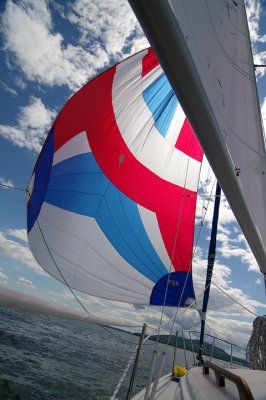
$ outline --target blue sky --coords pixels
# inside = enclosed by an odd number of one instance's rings
[[[0,183],[23,189],[27,187],[36,158],[47,133],[57,114],[70,96],[91,78],[109,66],[148,46],[147,42],[129,6],[126,1],[75,0],[71,1],[47,0],[1,0],[0,5],[1,18],[0,111]],[[2,188],[0,190],[1,201],[0,234],[0,287],[37,297],[53,303],[78,310],[79,306],[65,287],[43,272],[33,259],[28,247],[26,233],[26,207],[25,192],[15,189]],[[231,296],[257,314],[265,314],[265,293],[262,276],[227,203],[223,197],[218,240],[217,263],[215,269],[214,281]],[[234,340],[234,331],[238,330],[240,343],[245,345],[251,332],[253,316],[244,311],[214,286],[211,291],[211,305],[208,320],[209,325],[222,337]],[[160,317],[159,309],[147,307],[138,310],[132,305],[109,302],[82,294],[81,298],[88,311],[99,318],[108,315],[124,323],[131,322],[141,325],[144,320],[153,325]],[[254,0],[247,4],[255,63],[266,63],[266,2]],[[199,242],[194,263],[195,289],[200,298],[205,279],[206,257],[208,233],[203,233]],[[258,86],[263,118],[265,114],[266,81],[263,70],[259,70]],[[200,321],[197,314],[194,310],[182,316],[178,322],[179,326],[187,328]],[[206,163],[203,168],[202,185],[208,194],[213,184],[213,178]],[[205,225],[210,225],[212,198]],[[202,200],[198,207],[198,221],[202,213]],[[166,317],[172,315],[172,310],[166,310]]]

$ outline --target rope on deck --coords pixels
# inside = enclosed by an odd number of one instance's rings
[[[253,331],[249,341],[247,347],[246,357],[250,364],[250,368],[256,370],[266,370],[266,315],[256,317],[253,323]]]

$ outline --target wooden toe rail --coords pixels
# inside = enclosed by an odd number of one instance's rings
[[[254,400],[254,398],[249,387],[247,383],[244,379],[228,370],[229,369],[224,369],[223,367],[219,366],[208,361],[204,361],[203,366],[203,374],[208,376],[210,367],[214,372],[216,380],[216,384],[220,386],[225,386],[225,379],[232,381],[237,387],[239,395],[240,400]]]

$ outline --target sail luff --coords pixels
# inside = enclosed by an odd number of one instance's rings
[[[262,272],[266,273],[266,254],[264,240],[258,226],[258,221],[255,221],[249,206],[239,177],[235,170],[237,166],[232,159],[228,147],[221,134],[221,130],[211,104],[211,100],[208,96],[188,46],[188,41],[192,39],[184,34],[170,0],[166,1],[155,1],[129,0],[131,5],[165,72],[202,146],[210,164],[221,186],[260,267]]]

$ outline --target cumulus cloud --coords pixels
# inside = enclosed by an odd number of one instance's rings
[[[266,35],[260,35],[260,25],[263,8],[262,2],[259,0],[246,0],[246,7],[249,27],[252,47],[253,53],[254,63],[259,65],[261,64],[265,64],[266,56],[266,52],[260,48],[260,44],[264,44],[266,41]],[[260,78],[265,73],[265,69],[263,68],[257,70],[257,76]]]
[[[63,47],[63,36],[59,33],[53,33],[51,15],[46,1],[33,1],[23,0],[19,4],[9,1],[6,6],[6,9],[2,16],[2,28],[5,38],[5,49],[12,53],[17,66],[22,70],[28,80],[32,80],[52,86],[55,85],[69,84],[70,87],[79,86],[86,81],[86,73],[81,71],[77,74],[76,68],[74,60],[76,56],[80,63],[84,65],[84,61],[87,57],[82,48],[74,48],[71,46]]]
[[[264,98],[264,99],[261,106],[261,110],[262,120],[264,128],[264,132],[266,132],[266,98]]]
[[[20,243],[8,237],[8,232],[0,231],[0,251],[3,257],[9,257],[10,259],[24,264],[28,267],[32,269],[36,272],[43,275],[47,276],[43,269],[38,265],[33,256],[28,246]],[[24,236],[22,233],[22,237]]]
[[[10,236],[23,241],[26,242],[27,242],[27,230],[25,229],[8,229],[7,232],[8,236]]]
[[[229,204],[222,191],[220,204],[217,239],[217,254],[227,259],[239,258],[242,263],[246,264],[249,271],[260,273],[260,270],[251,250],[237,222]],[[206,227],[209,232],[209,237],[212,224],[213,212],[215,197],[216,179],[206,159],[204,158],[201,174],[199,191],[196,215],[198,234],[202,236],[203,232],[206,232]],[[209,241],[210,237],[205,238]]]
[[[2,187],[7,189],[11,187],[14,187],[14,185],[11,180],[6,179],[2,177],[0,177],[0,183]]]
[[[0,85],[5,91],[9,93],[13,96],[17,96],[18,94],[16,90],[10,87],[4,82],[0,81]]]
[[[9,282],[7,282],[8,280],[8,276],[3,273],[2,270],[3,270],[0,266],[0,283],[1,285],[5,285]]]
[[[23,277],[21,277],[17,280],[17,284],[21,285],[25,285],[31,287],[29,288],[34,288],[33,282],[32,281],[27,279]]]
[[[256,0],[247,0],[246,3],[246,10],[247,14],[250,33],[250,35],[252,43],[254,43],[258,41],[261,37],[259,34],[259,22],[262,9],[261,10],[261,5],[260,1]]]
[[[250,337],[252,330],[252,324],[251,322],[236,320],[238,319],[230,319],[225,317],[223,318],[218,318],[214,314],[208,316],[208,322],[209,326],[214,328],[214,332],[210,333],[216,335],[222,339],[225,339],[232,343],[242,347],[244,349],[245,349]],[[217,346],[221,345],[221,342],[217,341],[216,344]],[[227,346],[227,352],[230,352],[230,348]],[[242,353],[243,358],[246,356]],[[237,339],[236,336],[236,331],[237,333]],[[211,332],[211,330],[208,331]]]
[[[111,54],[122,56],[123,53],[128,54],[130,49],[135,52],[137,45],[133,46],[133,42],[141,43],[140,47],[144,45],[143,39],[144,37],[134,16],[128,4],[124,2],[111,1],[106,6],[103,2],[79,0],[66,6],[71,8],[65,12],[69,20],[80,31],[80,43],[70,43],[66,45],[62,34],[54,30],[51,14],[47,1],[22,0],[18,3],[9,0],[2,16],[2,29],[5,39],[5,51],[13,56],[8,58],[10,64],[15,63],[23,72],[26,79],[50,86],[56,86],[66,85],[73,91],[77,90],[98,70],[109,64]],[[133,40],[133,36],[137,32],[139,39]],[[62,18],[65,15],[61,12]]]
[[[229,314],[231,318],[238,317],[248,317],[253,318],[253,316],[240,305],[246,306],[245,307],[255,314],[258,308],[266,308],[266,305],[252,299],[242,290],[233,286],[231,280],[231,271],[229,267],[223,264],[216,258],[212,281],[214,283],[211,287],[209,305],[208,307],[210,312],[214,312],[221,317]],[[199,309],[202,305],[204,286],[205,288],[206,264],[206,260],[196,256],[193,265],[193,273],[194,285]]]
[[[17,123],[16,126],[4,125],[0,125],[0,135],[14,144],[22,148],[24,147],[39,153],[42,144],[52,124],[56,114],[55,111],[45,107],[41,99],[32,96],[30,99],[29,105],[20,107],[17,119]]]
[[[81,43],[89,49],[93,49],[96,54],[100,53],[106,61],[111,56],[119,56],[120,58],[134,53],[148,46],[148,43],[128,3],[120,0],[112,0],[105,4],[101,1],[97,0],[92,1],[84,0],[76,0],[72,5],[72,10],[67,13],[68,18],[79,30],[81,37]]]

